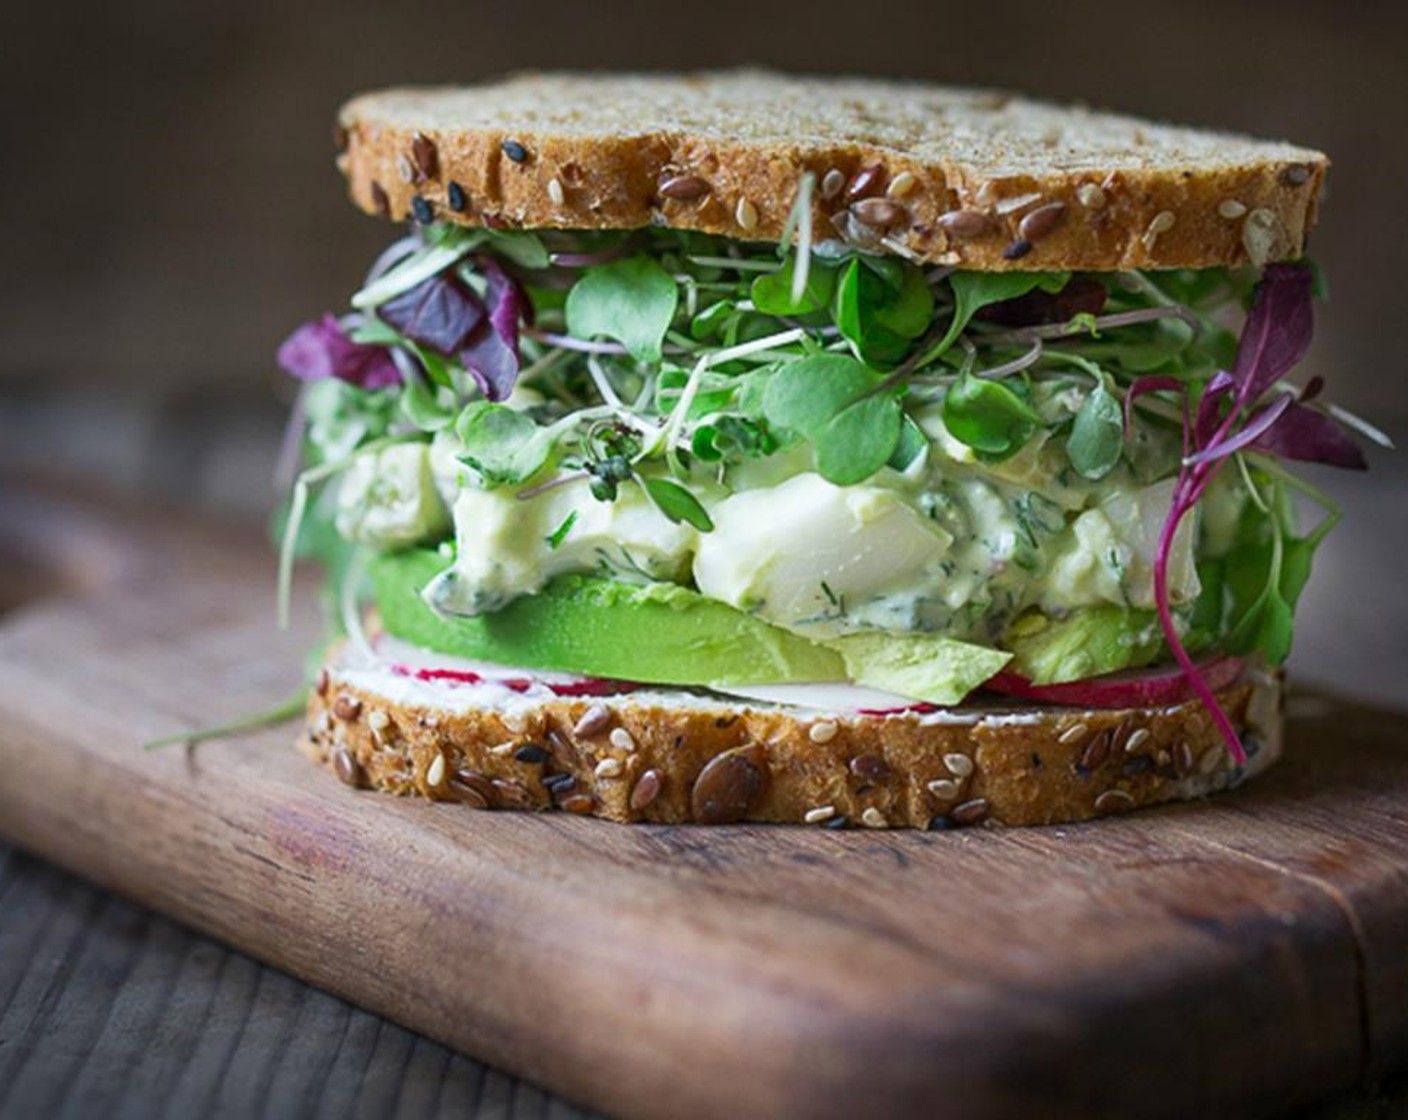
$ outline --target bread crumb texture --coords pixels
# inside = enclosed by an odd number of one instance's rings
[[[808,175],[815,236],[924,261],[978,270],[1117,269],[1255,265],[1303,256],[1328,162],[1324,154],[1290,144],[1155,123],[1081,107],[1057,106],[996,92],[864,79],[824,79],[741,71],[684,75],[524,74],[482,86],[392,89],[358,97],[341,108],[336,131],[339,163],[358,207],[384,217],[524,229],[629,229],[655,225],[761,241],[778,239]]]

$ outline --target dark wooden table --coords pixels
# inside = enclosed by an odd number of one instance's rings
[[[571,1104],[336,999],[0,843],[0,1116],[398,1116],[573,1117],[585,1114]],[[1378,477],[1335,486],[1349,504],[1347,523],[1327,556],[1301,638],[1311,676],[1402,705],[1408,596],[1394,572],[1408,542],[1408,520],[1400,516],[1408,471],[1399,459]],[[1327,1102],[1314,1118],[1408,1117],[1408,1083],[1368,1087],[1351,1099]],[[15,600],[0,594],[0,610]]]

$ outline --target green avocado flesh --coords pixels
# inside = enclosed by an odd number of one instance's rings
[[[653,684],[800,683],[846,680],[846,666],[840,654],[681,587],[668,584],[632,585],[613,580],[577,575],[559,577],[539,593],[519,598],[501,611],[472,617],[440,617],[431,610],[418,593],[446,564],[436,552],[422,550],[381,555],[370,564],[375,599],[387,632],[420,647],[455,656],[524,668],[566,671]]]
[[[1163,637],[1154,611],[1130,609],[1112,605],[1082,608],[1064,619],[1053,621],[1035,633],[1021,636],[1009,636],[1006,643],[1015,653],[1009,668],[1039,685],[1063,683],[1147,665],[1158,659],[1163,649]]]

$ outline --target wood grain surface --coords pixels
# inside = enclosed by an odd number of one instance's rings
[[[5,492],[0,533],[14,564],[59,574],[64,588],[0,622],[0,830],[20,844],[358,1003],[586,1103],[626,1115],[905,1115],[1272,1115],[1401,1068],[1408,1059],[1408,761],[1403,717],[1309,697],[1294,720],[1288,762],[1235,796],[1076,828],[946,834],[829,833],[821,830],[634,828],[569,818],[487,814],[350,792],[300,759],[286,730],[169,754],[142,755],[137,742],[189,722],[234,715],[279,697],[296,671],[312,624],[281,638],[270,629],[270,564],[260,542],[129,510],[78,510]]]

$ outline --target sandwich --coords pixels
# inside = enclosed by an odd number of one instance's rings
[[[281,557],[281,601],[295,555],[321,559],[336,632],[310,686],[303,748],[347,784],[480,809],[561,810],[624,822],[772,822],[880,829],[1066,823],[1230,788],[1265,769],[1281,754],[1282,667],[1313,555],[1339,513],[1294,467],[1302,460],[1362,470],[1364,423],[1325,400],[1321,378],[1297,378],[1324,282],[1305,252],[1328,162],[1317,151],[974,90],[738,72],[685,75],[530,74],[476,87],[384,90],[348,102],[336,121],[337,163],[360,210],[403,224],[345,310],[298,327],[278,353],[299,386],[289,444],[299,456]]]

